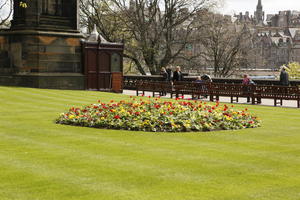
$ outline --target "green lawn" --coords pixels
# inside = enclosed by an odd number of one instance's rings
[[[233,131],[224,131],[200,133],[153,133],[107,130],[59,125],[54,123],[54,119],[62,112],[74,105],[79,106],[85,104],[95,103],[99,99],[104,101],[125,99],[130,97],[116,94],[83,91],[49,90],[21,88],[0,87],[0,200],[138,200],[254,200],[300,200],[300,109],[292,109],[248,105],[249,111],[256,113],[263,121],[262,128]]]

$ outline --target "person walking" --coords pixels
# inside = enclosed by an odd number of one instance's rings
[[[287,86],[289,86],[289,75],[287,71],[286,72],[287,68],[286,66],[282,66],[280,74],[280,85]]]
[[[183,81],[183,74],[182,74],[180,66],[177,66],[176,69],[177,70],[173,72],[173,81]]]

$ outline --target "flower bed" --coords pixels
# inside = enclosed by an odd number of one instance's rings
[[[240,111],[233,110],[233,106],[221,105],[219,103],[213,104],[207,104],[206,102],[196,101],[183,101],[179,100],[175,101],[164,101],[158,98],[140,99],[136,99],[131,97],[130,101],[125,101],[105,103],[100,102],[81,108],[71,108],[67,113],[62,113],[56,121],[56,123],[63,124],[89,127],[128,130],[162,132],[176,132],[199,131],[224,130],[250,128],[255,128],[260,126],[260,120],[255,116],[250,115],[247,109]]]

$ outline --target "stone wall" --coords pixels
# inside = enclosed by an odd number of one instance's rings
[[[85,89],[82,60],[81,34],[53,32],[32,31],[22,30],[24,31],[14,30],[12,31],[4,31],[0,32],[0,75],[2,75],[0,82],[1,85],[7,85],[22,86],[44,88],[73,89]],[[7,80],[10,83],[6,83]]]

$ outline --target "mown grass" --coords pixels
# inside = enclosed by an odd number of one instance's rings
[[[125,99],[129,97],[116,94],[82,91],[48,90],[22,88],[0,87],[0,200],[115,200],[247,200],[300,200],[300,109],[293,109],[258,106],[247,106],[252,113],[256,113],[263,121],[262,128],[233,131],[224,131],[200,133],[152,133],[97,129],[59,125],[54,123],[55,118],[70,107],[94,103],[99,99],[104,101]],[[244,105],[238,105],[237,108],[244,108]]]

